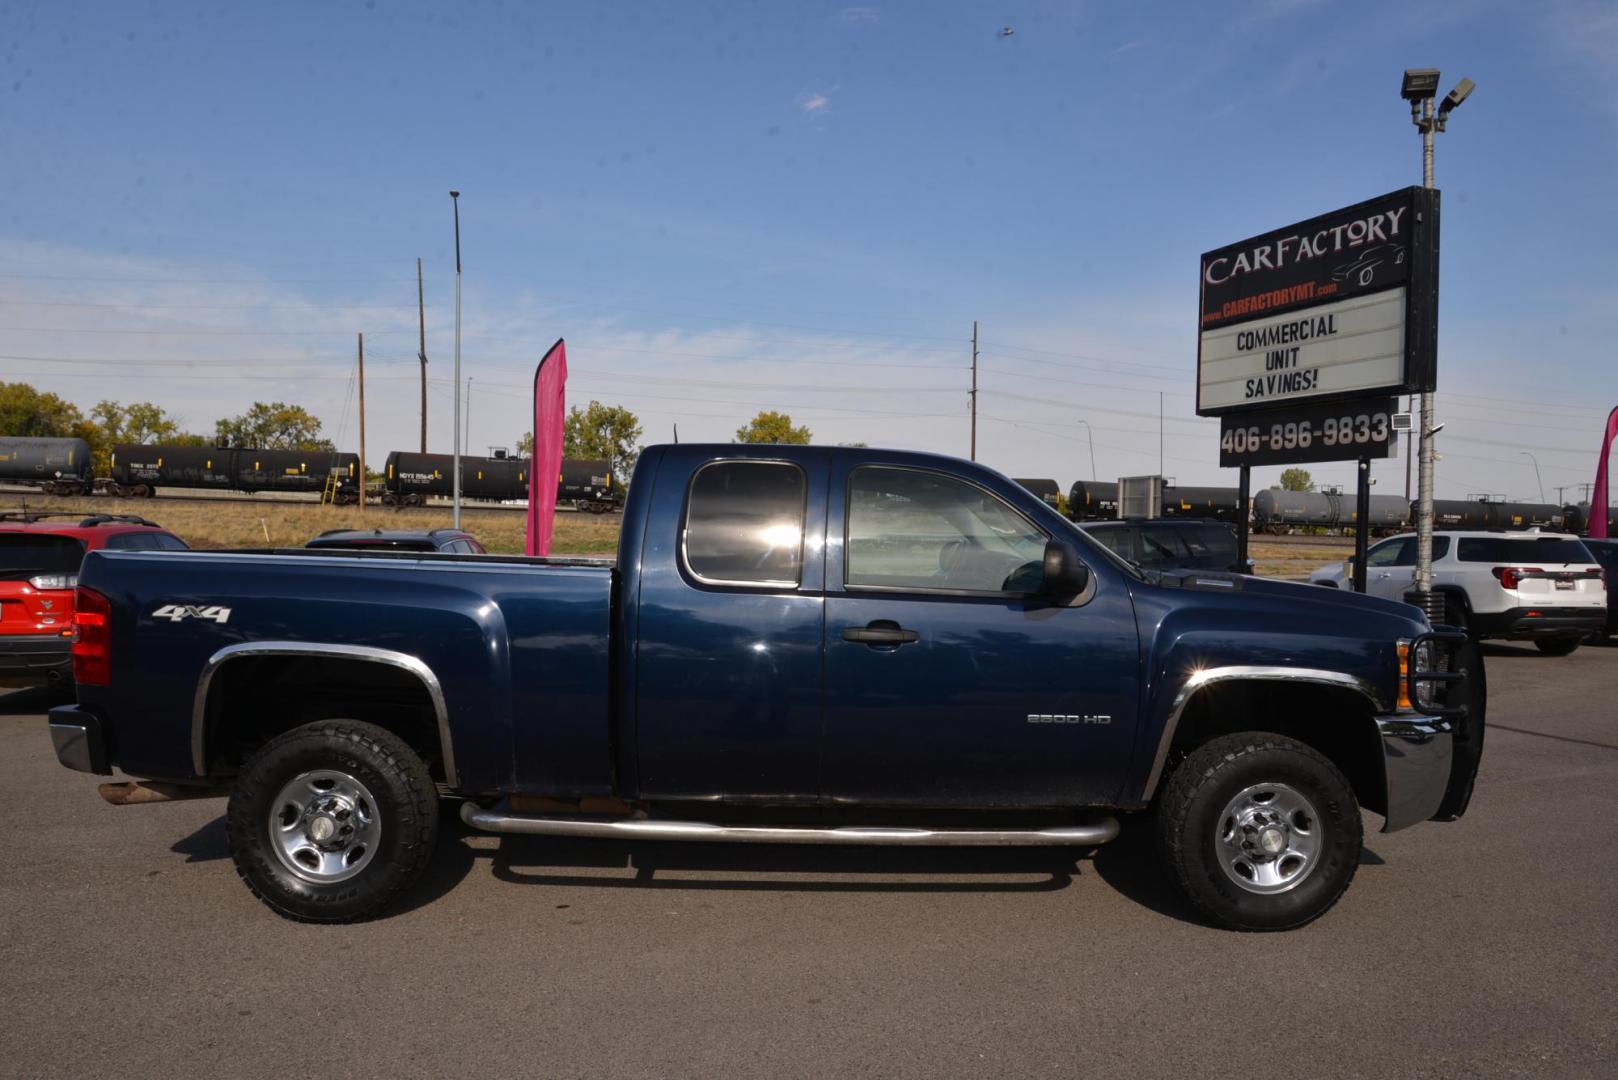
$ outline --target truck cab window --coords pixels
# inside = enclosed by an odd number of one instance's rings
[[[868,466],[855,469],[850,478],[845,580],[848,586],[995,593],[1026,591],[1019,583],[1042,564],[1047,536],[997,497],[973,485],[945,475],[923,470]]]
[[[801,575],[805,510],[805,478],[797,466],[781,462],[729,461],[703,466],[691,483],[682,543],[687,570],[698,580],[711,584],[797,586]]]

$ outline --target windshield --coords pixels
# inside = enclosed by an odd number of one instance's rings
[[[82,562],[85,548],[82,542],[70,537],[30,534],[0,534],[0,580],[24,580],[43,574],[76,574]]]
[[[1086,552],[1092,551],[1099,552],[1102,557],[1134,579],[1144,581],[1146,577],[1141,568],[1134,562],[1111,548],[1110,544],[1123,543],[1122,538],[1126,535],[1124,527],[1097,529],[1093,533],[1075,523],[1070,523],[1070,528],[1083,542]]]

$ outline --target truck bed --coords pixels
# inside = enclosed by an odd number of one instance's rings
[[[213,552],[92,552],[84,561],[80,583],[105,595],[114,606],[115,683],[126,697],[107,713],[117,717],[118,765],[133,775],[181,779],[205,774],[209,761],[208,739],[233,706],[216,698],[235,665],[272,663],[277,655],[307,669],[317,663],[298,647],[315,643],[331,657],[324,671],[347,655],[410,657],[443,700],[444,757],[460,788],[496,792],[536,786],[583,796],[610,792],[610,625],[616,574],[612,560],[345,550],[257,549]],[[305,671],[287,673],[287,710],[295,709],[299,685],[315,678]],[[99,702],[109,688],[80,686],[80,702]]]

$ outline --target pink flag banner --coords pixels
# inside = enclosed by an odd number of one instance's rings
[[[1609,510],[1608,464],[1614,440],[1618,433],[1618,406],[1608,416],[1590,504],[1588,535],[1593,538],[1609,538],[1608,520]]]
[[[534,384],[533,458],[530,462],[528,510],[525,550],[528,555],[548,555],[550,551],[563,452],[565,415],[565,386],[567,375],[565,340],[559,339],[543,357],[536,370]]]

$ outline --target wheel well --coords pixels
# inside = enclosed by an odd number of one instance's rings
[[[291,655],[245,656],[227,661],[213,675],[203,716],[203,747],[208,776],[234,774],[251,753],[275,736],[313,721],[340,717],[372,723],[401,737],[423,758],[435,780],[444,781],[445,771],[436,708],[426,686],[416,674],[402,668],[364,659]]]
[[[1378,813],[1386,813],[1386,789],[1381,747],[1374,721],[1374,707],[1364,695],[1346,688],[1291,682],[1257,680],[1210,685],[1197,693],[1187,704],[1179,720],[1169,758],[1170,768],[1196,747],[1217,736],[1252,731],[1269,732],[1294,739],[1317,750],[1341,770],[1352,786],[1361,805]]]

